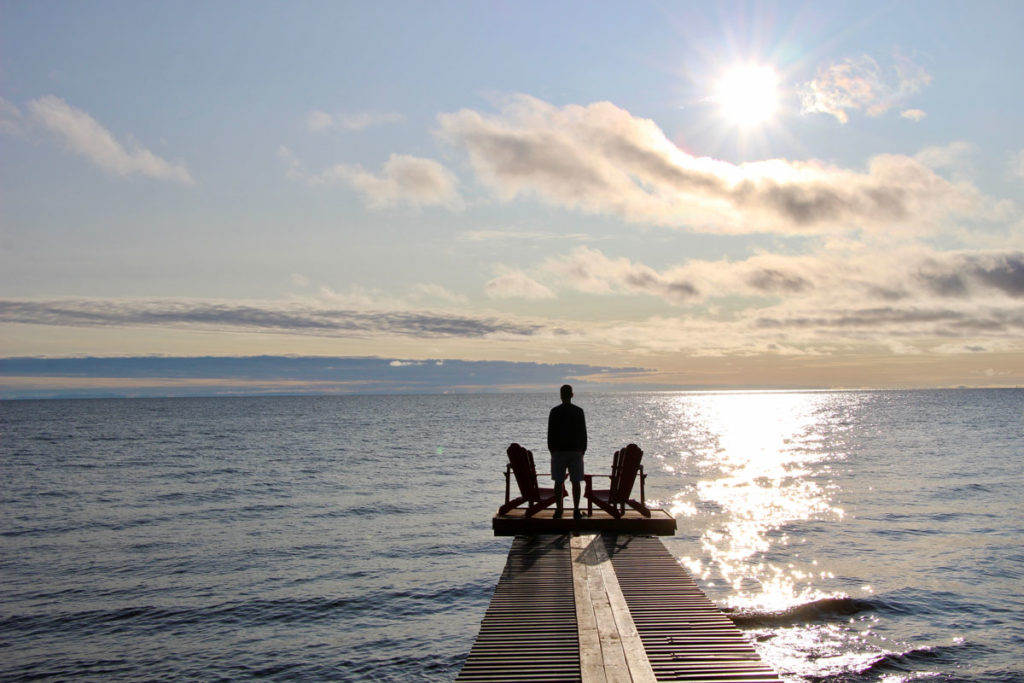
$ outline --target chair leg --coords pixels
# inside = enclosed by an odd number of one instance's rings
[[[514,499],[507,502],[499,507],[498,514],[503,515],[507,513],[510,510],[517,507],[528,499],[524,497],[519,497]]]
[[[552,496],[541,498],[527,507],[525,515],[527,517],[531,517],[541,510],[550,506],[555,502],[557,493],[552,495]]]
[[[645,517],[651,517],[651,512],[644,504],[639,502],[631,499],[626,501],[629,505],[639,512]]]
[[[588,511],[592,513],[591,503],[596,503],[598,507],[606,512],[613,517],[617,519],[621,518],[622,515],[619,511],[617,505],[606,502],[597,497],[588,498]]]

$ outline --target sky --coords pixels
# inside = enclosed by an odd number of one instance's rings
[[[223,358],[225,386],[258,378],[263,389],[300,383],[281,362],[278,374],[245,376],[232,358],[359,358],[382,370],[447,366],[450,386],[523,388],[505,372],[509,367],[549,369],[553,385],[569,378],[605,386],[819,388],[1003,386],[1024,385],[1024,6],[1019,2],[171,2],[12,2],[0,1],[0,362],[0,393],[109,384],[110,364],[60,365],[60,359],[158,359],[149,376],[207,385],[217,378],[172,373],[165,359]],[[468,382],[470,367],[504,369]]]

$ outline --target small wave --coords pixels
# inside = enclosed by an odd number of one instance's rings
[[[366,658],[343,660],[332,672],[332,679],[346,683],[350,681],[381,680],[415,680],[450,679],[452,673],[460,669],[465,659],[465,654],[454,655],[439,653],[430,654],[419,651],[415,651],[410,653]],[[401,643],[394,650],[402,652]],[[337,678],[340,672],[341,678]]]
[[[957,495],[981,493],[991,493],[995,488],[991,485],[977,482],[973,482],[962,485],[958,485],[938,487],[931,496],[935,498],[943,499],[950,494]]]
[[[372,517],[386,515],[402,515],[422,513],[430,510],[429,506],[423,504],[415,505],[399,505],[387,503],[374,503],[372,504],[362,505],[351,508],[344,512],[346,515],[356,517]]]
[[[943,663],[955,661],[955,651],[962,645],[948,645],[944,646],[920,646],[901,652],[885,652],[856,673],[860,676],[866,676],[872,678],[874,674],[893,672],[905,673],[918,670],[922,667],[928,667]]]
[[[745,628],[780,626],[838,619],[861,612],[877,609],[873,601],[844,597],[825,598],[798,605],[779,611],[747,611],[733,612],[726,610],[727,615],[738,627]]]
[[[220,604],[211,606],[173,608],[150,606],[134,606],[101,610],[90,610],[68,613],[25,615],[13,615],[0,620],[0,631],[16,632],[26,636],[74,632],[93,636],[130,632],[137,634],[167,632],[202,624],[241,625],[251,626],[272,623],[312,622],[326,618],[334,610],[346,605],[344,600],[261,600]]]
[[[452,586],[446,585],[427,589],[378,591],[355,596],[258,599],[185,607],[138,605],[107,609],[35,614],[18,614],[0,617],[0,633],[18,633],[22,637],[74,632],[94,636],[105,634],[132,632],[136,634],[174,632],[200,625],[210,628],[215,625],[252,627],[273,624],[309,624],[327,621],[345,622],[357,615],[366,623],[371,619],[420,618],[450,610],[456,605],[485,601],[489,597],[490,581],[478,581]]]

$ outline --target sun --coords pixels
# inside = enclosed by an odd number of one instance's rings
[[[744,64],[735,66],[725,73],[716,86],[714,98],[725,118],[738,127],[749,128],[769,122],[775,114],[778,102],[778,92],[779,76],[773,67],[765,65]]]

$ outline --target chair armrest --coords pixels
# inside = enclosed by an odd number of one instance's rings
[[[610,478],[610,475],[596,474],[584,474],[585,492],[588,493],[593,491],[593,479],[596,477],[601,477]]]

